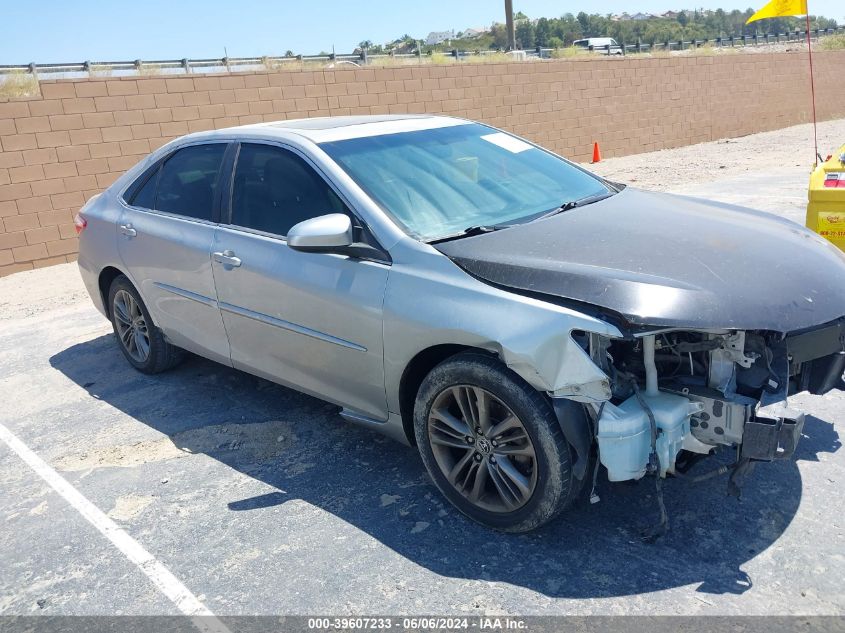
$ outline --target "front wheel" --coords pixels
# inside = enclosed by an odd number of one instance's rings
[[[438,488],[458,510],[483,525],[506,532],[523,532],[531,530],[549,521],[572,502],[579,492],[571,473],[569,448],[547,398],[494,358],[477,353],[462,353],[445,361],[433,369],[422,383],[415,404],[414,416],[415,436],[426,469]]]

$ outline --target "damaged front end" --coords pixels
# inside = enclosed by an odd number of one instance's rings
[[[788,458],[793,454],[803,428],[804,414],[787,406],[787,396],[802,390],[819,395],[841,386],[845,366],[845,317],[824,326],[786,335],[763,331],[710,330],[706,331],[671,330],[643,331],[624,339],[613,339],[593,334],[576,334],[576,338],[609,379],[612,396],[607,402],[588,404],[594,422],[593,427],[600,463],[606,467],[610,481],[636,480],[651,472],[663,478],[669,473],[680,474],[683,456],[712,454],[720,446],[736,450],[730,491],[738,495],[740,482],[754,462]]]

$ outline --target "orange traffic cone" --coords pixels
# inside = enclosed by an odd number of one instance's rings
[[[592,163],[599,163],[601,160],[601,155],[599,146],[599,142],[594,142],[593,152]]]

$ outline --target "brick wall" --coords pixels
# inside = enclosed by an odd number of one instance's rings
[[[810,120],[806,54],[784,53],[689,57],[560,60],[528,63],[435,65],[390,68],[332,69],[170,77],[108,78],[41,82],[41,97],[0,102],[0,275],[75,259],[77,245],[72,218],[81,205],[148,153],[173,138],[190,132],[279,119],[334,115],[420,112],[452,114],[483,121],[529,138],[575,160],[589,160],[592,141],[600,141],[604,156],[632,154],[779,128]],[[841,81],[845,52],[819,52],[815,59],[819,119],[845,117],[845,81]]]

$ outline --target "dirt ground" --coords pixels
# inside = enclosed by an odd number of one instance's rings
[[[713,183],[737,178],[750,173],[765,173],[769,170],[796,168],[805,170],[808,177],[813,161],[813,129],[811,123],[778,130],[672,149],[605,160],[587,168],[612,180],[627,183],[640,188],[660,191],[677,190],[703,183]],[[818,123],[819,152],[826,158],[845,143],[845,119]],[[806,181],[803,185],[806,193]]]
[[[809,412],[803,436],[794,460],[759,466],[740,501],[725,498],[724,480],[692,488],[676,479],[664,486],[673,531],[656,545],[642,543],[638,531],[656,518],[652,484],[599,484],[600,504],[581,506],[539,532],[518,536],[497,534],[466,521],[443,500],[428,480],[416,451],[341,421],[334,406],[194,356],[174,370],[152,378],[132,371],[115,346],[109,324],[89,303],[74,263],[0,277],[0,423],[151,554],[215,614],[624,614],[657,615],[737,614],[838,615],[845,613],[845,524],[841,510],[845,460],[840,441],[845,425],[845,393],[795,397],[791,402]],[[0,440],[0,614],[174,614],[178,610],[133,563]],[[594,170],[632,185],[749,204],[800,221],[812,152],[807,125],[739,139],[604,161]],[[819,126],[826,153],[845,141],[844,119]]]

